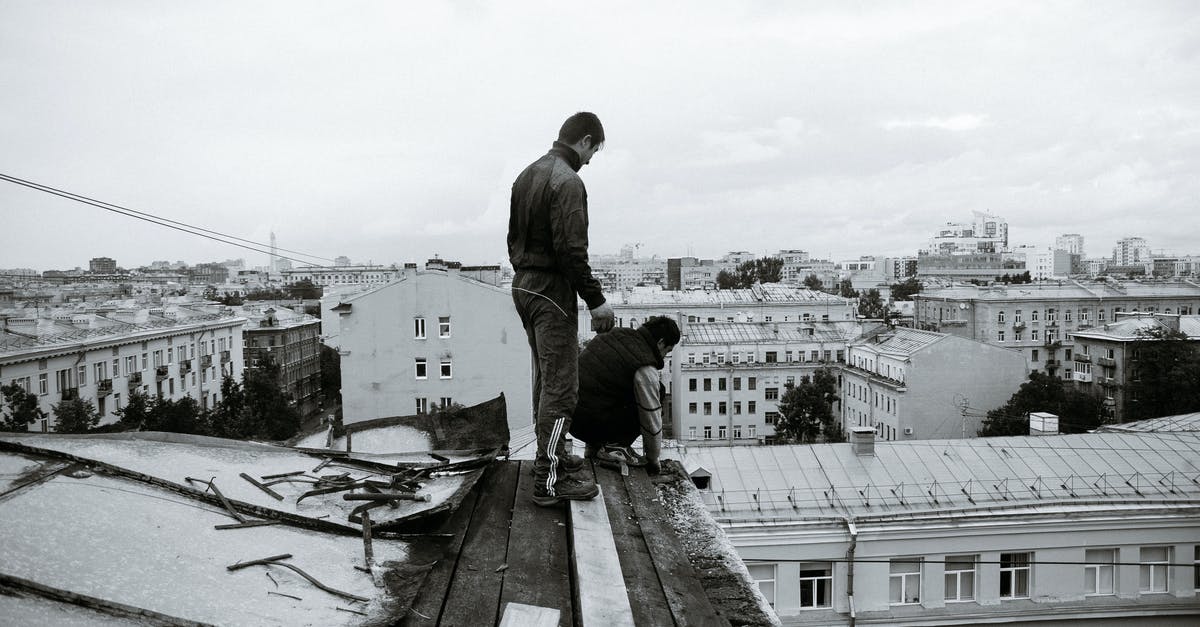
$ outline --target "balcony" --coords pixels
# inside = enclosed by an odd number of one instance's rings
[[[201,363],[201,368],[208,368],[212,366],[212,355],[203,355],[200,357]]]
[[[220,351],[220,363],[229,363],[231,359],[229,350]]]
[[[113,390],[113,383],[112,379],[105,379],[97,381],[97,396],[106,396],[111,394]]]
[[[1096,363],[1101,366],[1108,367],[1115,367],[1116,363],[1115,359],[1106,357],[1097,357]]]
[[[1085,372],[1073,371],[1073,380],[1080,382],[1092,382],[1093,378],[1093,374],[1089,372]]]
[[[1045,368],[1056,368],[1060,366],[1059,361],[1053,358],[1045,359]]]
[[[165,379],[169,376],[169,367],[165,365],[155,366],[156,378],[157,381],[161,381]]]
[[[191,371],[192,369],[192,360],[183,360],[179,362],[179,371],[181,375]]]
[[[1013,330],[1021,330],[1027,327],[1024,321],[1017,320],[1019,321],[1014,321],[1013,326]]]
[[[1075,353],[1073,356],[1073,360],[1077,362],[1085,363],[1089,363],[1092,361],[1090,355],[1085,354]]]
[[[128,382],[128,387],[131,389],[138,387],[142,384],[142,372],[132,372],[127,376]]]
[[[1059,326],[1059,324],[1057,320],[1047,320],[1045,326],[1049,328],[1055,328]]]
[[[1111,377],[1098,377],[1097,380],[1100,384],[1106,387],[1115,387],[1116,383],[1115,379]]]
[[[61,391],[61,400],[73,400],[79,398],[78,388],[72,387],[70,388],[66,388]]]

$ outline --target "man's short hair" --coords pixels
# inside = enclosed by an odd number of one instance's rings
[[[604,130],[599,118],[592,112],[578,112],[567,119],[560,128],[558,140],[563,143],[572,145],[578,142],[584,137],[591,135],[593,147],[602,144],[605,140]]]
[[[661,316],[655,316],[646,320],[642,326],[646,328],[655,340],[663,340],[667,346],[674,346],[679,342],[681,335],[680,329],[675,321],[669,317]]]

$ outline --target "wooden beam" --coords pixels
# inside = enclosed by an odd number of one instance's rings
[[[653,521],[640,521],[637,517],[625,484],[619,471],[603,468],[597,465],[595,471],[597,483],[601,486],[631,606],[636,624],[641,625],[674,625],[665,594],[658,580],[654,563],[641,530],[641,524],[657,524]]]
[[[500,623],[500,627],[558,627],[560,620],[560,610],[509,602],[505,604],[502,617]]]
[[[531,500],[534,487],[533,464],[532,460],[520,462],[519,479],[514,503],[511,530],[508,540],[507,563],[501,598],[502,606],[506,603],[558,609],[564,627],[572,627],[572,593],[570,583],[571,566],[568,545],[567,510],[563,507],[548,508],[536,506]]]
[[[582,627],[635,627],[627,591],[624,582],[612,532],[603,497],[584,501],[570,501],[573,563],[575,568],[579,616]]]

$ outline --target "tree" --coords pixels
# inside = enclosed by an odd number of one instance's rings
[[[221,398],[208,416],[208,431],[210,435],[235,439],[245,439],[253,436],[256,432],[250,422],[245,402],[245,396],[242,386],[231,376],[225,375],[222,380],[221,387]]]
[[[1014,435],[1029,435],[1028,414],[1032,412],[1048,412],[1058,416],[1060,433],[1082,433],[1100,426],[1102,403],[1098,397],[1073,388],[1068,389],[1058,377],[1034,371],[1006,403],[999,408],[988,411],[978,435],[986,437]]]
[[[322,297],[322,288],[316,285],[309,279],[303,279],[287,286],[286,291],[292,298],[299,299],[317,299]]]
[[[55,432],[60,433],[85,433],[99,425],[100,416],[91,400],[76,398],[61,401],[52,406],[52,411],[56,419]]]
[[[867,318],[883,318],[887,312],[887,307],[883,302],[879,290],[875,288],[871,288],[859,296],[858,313]]]
[[[1125,387],[1128,401],[1126,415],[1131,421],[1200,411],[1200,348],[1182,332],[1163,328],[1155,328],[1139,332],[1139,339],[1131,344],[1131,351],[1135,358],[1132,375]]]
[[[783,261],[780,257],[767,257],[744,262],[736,267],[732,272],[723,270],[718,273],[716,283],[718,289],[727,289],[748,288],[757,283],[769,283],[781,281]]]
[[[152,402],[145,394],[135,390],[130,393],[125,406],[115,411],[120,418],[120,425],[127,430],[142,430],[146,423]]]
[[[327,402],[341,403],[341,387],[340,356],[336,349],[322,344],[319,357],[320,364],[322,395]]]
[[[857,298],[859,295],[858,291],[853,288],[851,279],[845,278],[840,281],[837,285],[837,295],[838,295],[844,298]]]
[[[270,357],[259,360],[259,366],[246,369],[243,378],[243,385],[246,407],[249,413],[248,419],[254,433],[259,437],[275,440],[284,440],[296,434],[301,427],[301,418],[299,412],[289,401],[279,384],[280,368]]]
[[[20,386],[14,383],[0,387],[0,397],[3,401],[3,407],[0,407],[0,431],[26,431],[29,425],[39,420],[46,418],[47,413],[40,409],[37,396],[28,392]]]
[[[912,301],[912,295],[921,291],[922,287],[921,283],[915,278],[910,278],[902,282],[896,283],[891,285],[891,296],[893,301]]]
[[[788,386],[779,403],[780,416],[775,423],[776,434],[787,439],[804,443],[814,443],[820,434],[835,430],[832,403],[838,399],[836,377],[830,369],[822,368],[815,371],[811,377],[804,376],[798,385]]]
[[[156,399],[150,404],[144,425],[145,430],[207,435],[207,419],[197,400],[189,396],[185,396],[177,400],[165,399]]]
[[[819,291],[823,289],[823,284],[816,274],[809,274],[803,279],[803,283],[809,290]]]

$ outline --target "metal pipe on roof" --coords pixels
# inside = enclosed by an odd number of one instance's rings
[[[854,602],[854,558],[857,545],[857,528],[852,517],[848,517],[844,519],[850,539],[847,555],[847,590],[849,610],[849,626],[854,627],[856,623],[856,612]]]

